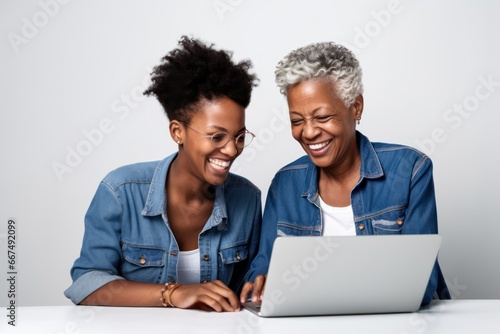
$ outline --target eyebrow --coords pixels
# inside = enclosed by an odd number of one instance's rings
[[[216,125],[209,125],[208,128],[214,128],[218,130],[219,131],[228,133],[228,130],[223,127]],[[237,131],[236,133],[238,133],[242,132],[246,130],[246,126],[244,126],[244,127]]]

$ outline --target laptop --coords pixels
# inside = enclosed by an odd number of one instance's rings
[[[262,303],[245,302],[242,306],[262,317],[302,316],[323,315],[393,313],[413,312],[419,309],[443,238],[436,234],[419,235],[380,235],[358,236],[324,236],[278,237],[274,243]]]

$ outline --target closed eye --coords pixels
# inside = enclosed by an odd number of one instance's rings
[[[304,119],[295,119],[291,120],[291,125],[294,126],[298,126],[303,124],[304,123]]]
[[[321,123],[325,123],[329,121],[333,118],[334,115],[321,115],[323,116],[318,116],[314,117],[314,120],[317,122]]]

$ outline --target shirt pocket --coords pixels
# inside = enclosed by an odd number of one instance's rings
[[[236,246],[227,248],[219,250],[220,261],[219,270],[219,274],[218,278],[226,284],[228,284],[233,274],[234,267],[235,265],[244,261],[248,258],[248,248],[247,244],[244,244]]]
[[[398,210],[393,210],[371,218],[372,227],[375,235],[400,234],[401,234],[405,222],[404,209],[400,209]]]
[[[122,265],[122,276],[126,279],[143,282],[150,282],[155,283],[159,281],[166,259],[166,252],[162,249],[145,246],[132,245],[123,243],[122,246],[122,251],[125,262]]]
[[[319,235],[321,230],[321,226],[307,226],[286,222],[278,221],[277,226],[277,237],[290,236],[312,236]]]

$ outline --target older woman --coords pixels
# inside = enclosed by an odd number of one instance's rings
[[[269,190],[264,212],[260,248],[240,297],[242,303],[253,289],[252,301],[258,301],[262,293],[273,243],[277,236],[330,235],[340,236],[384,234],[428,234],[437,233],[437,217],[431,159],[413,148],[400,145],[371,142],[355,128],[363,116],[363,96],[362,71],[357,60],[351,52],[342,46],[331,42],[308,45],[291,52],[277,65],[276,80],[281,92],[287,98],[292,134],[307,154],[279,170],[273,180]],[[449,298],[449,294],[437,261],[421,304],[429,303],[436,295],[442,298]]]
[[[80,256],[75,262],[71,271],[73,283],[64,293],[76,304],[127,306],[165,306],[222,311],[235,311],[240,309],[238,294],[243,284],[243,279],[258,248],[261,220],[261,195],[259,189],[242,177],[229,173],[231,165],[253,138],[253,134],[245,128],[245,109],[250,101],[252,88],[256,85],[257,78],[249,72],[251,61],[232,62],[230,51],[218,50],[195,39],[184,37],[179,42],[179,47],[167,54],[153,72],[152,85],[145,93],[157,97],[170,121],[170,135],[177,144],[179,150],[160,161],[139,163],[118,168],[107,175],[100,184],[85,217],[85,233]]]

